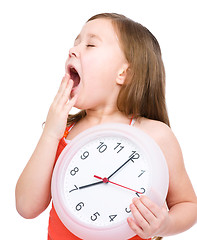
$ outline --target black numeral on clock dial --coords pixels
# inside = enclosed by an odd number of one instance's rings
[[[129,208],[125,208],[126,213],[131,213],[131,210]]]
[[[96,221],[97,219],[100,215],[97,211],[96,213],[95,213],[90,217],[92,221]]]
[[[118,216],[116,215],[109,215],[110,220],[111,221],[109,222],[114,221],[114,219]]]
[[[77,204],[75,208],[78,212],[79,211],[84,207],[84,203],[82,202],[81,202]]]
[[[101,154],[102,153],[105,151],[106,151],[107,147],[106,143],[105,145],[104,142],[100,142],[100,144],[97,148]]]
[[[145,170],[141,170],[141,173],[137,176],[140,177],[146,172]]]
[[[87,151],[86,151],[80,156],[82,160],[84,160],[89,156],[89,152]]]
[[[117,143],[116,147],[113,149],[118,151],[116,152],[118,153],[125,148],[123,147],[125,146],[121,146],[121,143]]]
[[[79,168],[75,167],[74,169],[70,171],[70,173],[73,177],[79,170]]]
[[[134,164],[134,160],[139,159],[140,158],[140,154],[135,151],[132,151],[132,153],[129,157],[129,158]]]
[[[79,189],[75,184],[73,189],[68,192],[71,193],[71,192]]]
[[[137,193],[136,191],[136,194],[139,198],[140,196],[140,195],[145,193],[146,190],[143,188],[139,188],[141,189],[141,193]]]

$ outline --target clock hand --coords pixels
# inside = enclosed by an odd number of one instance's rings
[[[98,181],[100,182],[97,182],[89,184],[79,187],[79,189],[81,189],[92,186],[103,183],[103,181]]]
[[[110,178],[116,173],[125,165],[131,160],[132,162],[134,158],[135,159],[139,158],[139,154],[134,151],[133,152],[131,156],[130,156],[128,160],[124,163],[114,172],[107,178],[109,181],[109,177]],[[79,189],[81,189],[92,186],[102,183],[104,182],[102,181],[98,181],[100,182],[97,182],[89,184],[79,187]],[[137,157],[138,158],[135,157],[136,155]]]
[[[127,187],[116,183],[108,180],[108,178],[102,178],[98,176],[94,175],[94,177],[98,179],[103,179],[101,180],[105,183],[109,183],[108,182],[113,184],[124,188],[135,192],[141,194],[143,193],[138,191],[137,191],[133,189]]]
[[[139,154],[135,152],[133,152],[133,153],[126,162],[122,164],[119,168],[108,177],[108,180],[110,178],[116,173],[124,166],[131,160],[132,162],[132,159],[136,159],[135,156],[136,154],[138,159],[139,158]]]

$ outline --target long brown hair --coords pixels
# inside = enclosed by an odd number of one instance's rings
[[[143,117],[163,122],[170,126],[165,99],[165,72],[159,44],[157,40],[149,30],[140,24],[122,15],[114,13],[101,13],[90,18],[87,22],[101,18],[107,19],[111,21],[119,39],[121,49],[122,49],[129,64],[129,68],[127,72],[127,76],[125,82],[121,88],[117,100],[117,108],[123,113],[128,116],[133,116],[134,118]],[[74,115],[69,115],[68,120],[68,125],[79,120],[85,116],[86,114],[85,110],[82,111]]]

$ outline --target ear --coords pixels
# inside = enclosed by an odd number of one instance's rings
[[[127,75],[127,71],[129,67],[129,64],[125,63],[120,70],[119,69],[118,75],[116,79],[116,83],[119,85],[123,85],[125,81]]]

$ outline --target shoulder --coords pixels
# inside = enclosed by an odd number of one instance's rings
[[[168,163],[169,167],[173,167],[171,166],[175,161],[182,162],[182,154],[180,146],[177,139],[169,126],[168,126],[164,123],[159,121],[147,119],[145,118],[139,118],[136,122],[134,126],[145,132],[147,134],[154,139],[157,144],[158,144],[162,151],[165,156]]]
[[[169,137],[170,138],[174,136],[170,127],[164,123],[160,121],[148,119],[146,118],[140,118],[138,119],[137,119],[134,125],[136,127],[143,131],[152,137],[156,141],[160,141],[158,140],[163,139],[167,137]]]

